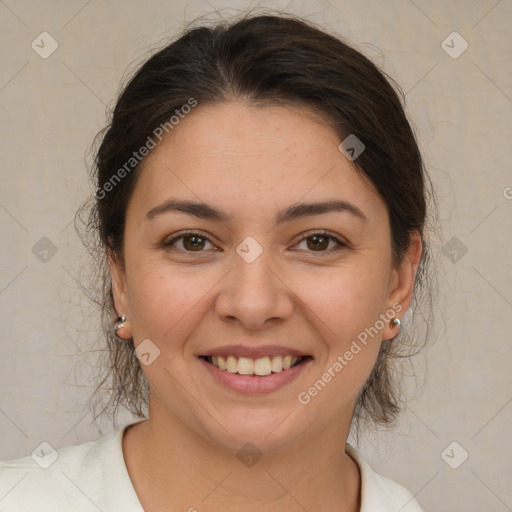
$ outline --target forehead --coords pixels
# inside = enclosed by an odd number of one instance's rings
[[[323,117],[304,107],[257,106],[240,102],[198,106],[175,126],[173,130],[145,160],[130,206],[134,209],[149,208],[171,196],[179,196],[208,203],[218,203],[224,209],[240,205],[245,213],[261,214],[262,208],[280,209],[284,205],[301,200],[311,201],[342,198],[371,209],[373,202],[377,209],[385,207],[372,187],[338,149],[340,141],[339,136]]]

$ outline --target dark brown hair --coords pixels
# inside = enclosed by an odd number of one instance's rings
[[[337,36],[331,35],[309,22],[291,15],[246,15],[241,18],[188,29],[177,39],[149,58],[126,84],[115,106],[110,124],[99,135],[101,141],[95,157],[92,173],[96,195],[84,203],[78,214],[87,211],[86,230],[82,238],[95,258],[101,284],[96,301],[102,309],[103,341],[108,343],[108,367],[94,395],[110,380],[109,400],[102,412],[116,411],[120,405],[140,418],[148,415],[148,385],[134,352],[133,339],[121,344],[113,338],[112,327],[116,318],[106,257],[109,251],[123,265],[123,244],[125,213],[142,167],[132,160],[133,168],[126,167],[135,150],[144,146],[155,131],[193,98],[201,105],[227,102],[237,99],[260,105],[302,105],[322,114],[339,134],[340,142],[353,133],[366,147],[353,163],[362,176],[371,182],[386,204],[389,213],[394,263],[399,264],[410,245],[412,232],[418,231],[422,238],[424,249],[415,284],[415,316],[420,307],[427,326],[432,308],[432,288],[427,270],[429,254],[425,231],[428,198],[433,196],[415,136],[407,119],[399,96],[400,88],[368,59]],[[362,419],[373,421],[375,425],[391,425],[401,408],[401,394],[394,361],[410,353],[428,338],[415,329],[414,336],[407,328],[397,341],[383,341],[377,361],[369,378],[358,394],[354,417],[357,428]],[[123,167],[122,179],[112,181]]]

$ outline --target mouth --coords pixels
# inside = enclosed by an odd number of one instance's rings
[[[251,377],[265,377],[272,374],[287,372],[291,369],[304,364],[310,360],[312,360],[312,356],[295,356],[289,355],[283,356],[279,355],[267,356],[255,359],[244,357],[236,357],[232,355],[225,356],[215,355],[202,355],[200,358],[220,370],[228,373]]]

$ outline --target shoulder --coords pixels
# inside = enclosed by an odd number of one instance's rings
[[[105,491],[111,485],[116,487],[129,485],[128,491],[135,492],[131,486],[124,462],[121,442],[123,430],[105,435],[97,440],[73,446],[65,446],[54,452],[50,445],[42,446],[33,454],[19,459],[0,462],[0,511],[5,512],[13,512],[22,510],[41,511],[65,511],[82,512],[111,510]]]
[[[346,446],[346,451],[356,462],[359,467],[361,475],[361,512],[395,512],[399,510],[402,512],[423,512],[418,503],[410,491],[395,481],[389,478],[376,473],[370,465],[366,462],[358,451],[347,443]]]

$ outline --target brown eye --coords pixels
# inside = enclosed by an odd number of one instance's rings
[[[216,249],[213,245],[208,238],[198,233],[186,233],[174,238],[168,242],[163,243],[164,247],[179,251],[188,252],[204,252],[205,244],[208,243],[212,245]],[[181,244],[177,244],[178,241],[182,241]]]
[[[183,237],[183,246],[188,250],[197,251],[195,250],[200,250],[204,248],[205,240],[204,238],[196,235],[192,235]]]
[[[313,250],[318,250],[316,249],[322,250],[327,248],[329,244],[329,238],[325,236],[319,236],[316,235],[309,237],[306,239],[308,247],[312,249]]]
[[[308,252],[330,252],[335,251],[348,246],[337,238],[327,233],[323,232],[308,234],[303,235],[301,241],[298,245],[305,242]],[[326,250],[331,242],[335,244],[333,248],[329,250]]]

